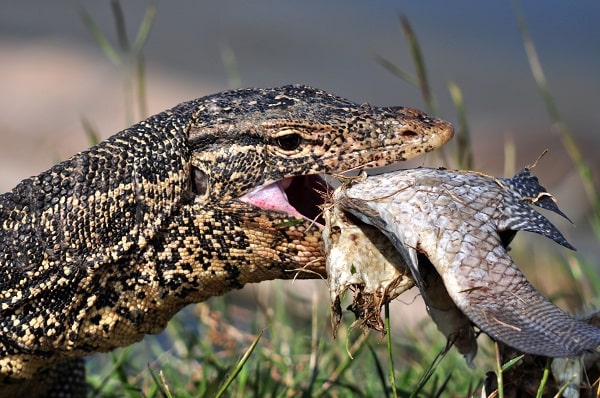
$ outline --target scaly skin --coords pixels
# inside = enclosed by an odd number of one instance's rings
[[[494,178],[477,173],[422,168],[411,170],[405,170],[372,177],[336,192],[334,199],[339,206],[369,224],[375,225],[387,236],[402,255],[426,301],[432,292],[419,270],[418,254],[426,256],[442,279],[448,294],[460,310],[477,326],[492,337],[525,353],[553,357],[579,356],[600,347],[600,329],[575,319],[551,303],[530,284],[512,260],[506,249],[518,229],[541,234],[568,248],[573,248],[555,227],[543,216],[532,209],[532,204],[562,215],[551,196],[525,168],[513,178]],[[430,307],[440,307],[437,302]]]
[[[287,86],[273,89],[247,89],[226,92],[183,103],[123,131],[39,175],[25,180],[0,199],[0,379],[10,382],[31,378],[41,369],[64,360],[128,345],[139,340],[147,333],[159,333],[171,317],[184,306],[252,283],[276,278],[311,277],[325,273],[319,230],[308,219],[316,214],[314,207],[305,217],[261,195],[259,186],[276,193],[290,182],[289,177],[341,172],[351,168],[381,166],[420,155],[444,144],[452,137],[451,125],[408,108],[378,108],[357,104],[306,86]],[[302,201],[309,202],[316,196],[305,184],[314,183],[314,178],[294,179],[287,195],[296,196],[294,189],[304,189]]]

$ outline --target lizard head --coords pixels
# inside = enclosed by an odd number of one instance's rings
[[[431,117],[415,109],[399,107],[373,107],[367,104],[359,104],[311,87],[296,85],[269,89],[241,89],[202,98],[189,131],[189,140],[192,152],[191,171],[192,190],[207,201],[220,203],[235,198],[267,210],[283,212],[295,217],[314,218],[319,212],[320,195],[315,192],[320,182],[319,174],[341,173],[352,169],[384,166],[414,157],[442,146],[453,136],[453,129],[449,123]]]

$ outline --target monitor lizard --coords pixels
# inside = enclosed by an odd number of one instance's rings
[[[323,199],[317,191],[320,174],[387,165],[426,153],[445,144],[454,135],[451,124],[410,108],[361,105],[307,86],[293,85],[269,89],[244,89],[229,91],[186,102],[141,122],[80,153],[42,173],[24,180],[0,199],[0,397],[19,394],[69,396],[85,395],[80,357],[97,352],[104,352],[139,341],[147,333],[159,333],[180,308],[252,283],[278,278],[312,278],[325,275],[320,226],[314,222]]]

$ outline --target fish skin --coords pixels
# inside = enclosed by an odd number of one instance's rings
[[[425,168],[419,168],[372,176],[338,190],[334,199],[344,209],[368,224],[376,226],[389,238],[408,265],[421,293],[426,293],[427,287],[419,270],[418,255],[425,255],[441,276],[450,297],[467,317],[484,332],[493,338],[526,353],[551,357],[572,357],[596,350],[600,345],[600,329],[574,318],[553,304],[532,286],[515,264],[507,250],[507,246],[519,229],[543,235],[568,248],[574,248],[547,218],[533,209],[532,205],[547,209],[565,217],[552,197],[527,167],[511,178],[496,178],[473,172]]]

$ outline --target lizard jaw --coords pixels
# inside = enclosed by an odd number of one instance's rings
[[[277,211],[285,213],[297,218],[302,218],[309,221],[315,221],[316,225],[323,226],[318,221],[321,211],[320,207],[324,202],[322,195],[318,192],[326,188],[327,184],[322,178],[317,175],[307,175],[305,176],[288,177],[272,183],[256,187],[238,199],[239,200],[266,210]]]

